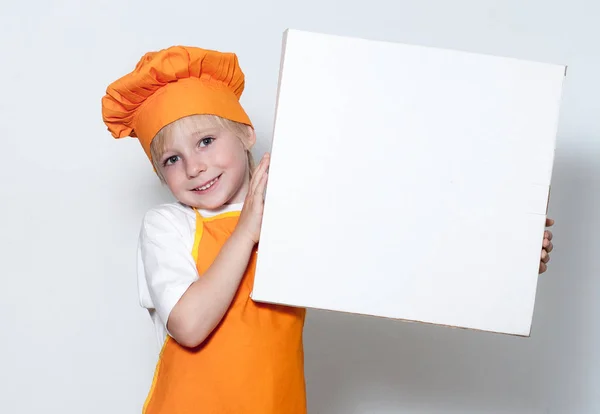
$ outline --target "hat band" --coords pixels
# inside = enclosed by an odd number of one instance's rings
[[[214,115],[252,126],[251,122],[235,94],[231,90],[220,83],[209,78],[186,78],[167,84],[148,99],[140,108],[134,121],[136,134],[147,156],[151,159],[150,145],[153,139],[162,128],[177,120],[190,115]]]

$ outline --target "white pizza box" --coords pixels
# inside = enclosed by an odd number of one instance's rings
[[[284,33],[270,168],[252,297],[254,301],[375,316],[523,336],[530,334],[553,165],[560,103],[566,66],[460,51],[291,30]]]

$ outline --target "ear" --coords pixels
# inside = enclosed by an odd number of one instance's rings
[[[256,141],[256,133],[254,129],[250,126],[246,125],[247,131],[243,140],[246,150],[249,150],[255,145]]]

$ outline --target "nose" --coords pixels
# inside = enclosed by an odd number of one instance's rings
[[[202,172],[206,171],[207,167],[206,163],[201,159],[197,158],[196,159],[192,159],[186,163],[186,172],[189,178],[194,178],[198,176]]]

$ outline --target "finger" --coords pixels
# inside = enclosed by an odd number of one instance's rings
[[[546,264],[542,263],[540,263],[539,269],[539,273],[541,274],[545,272],[547,269],[547,268]]]
[[[546,227],[548,227],[553,226],[555,222],[554,220],[550,218],[546,218]]]
[[[255,167],[253,171],[251,183],[252,184],[256,181],[256,177],[263,165],[266,157],[266,154],[264,154],[259,163]]]
[[[549,246],[545,247],[545,249],[549,254],[553,249],[553,243],[549,241],[548,245]]]
[[[543,262],[546,263],[549,261],[549,251],[548,253],[547,249],[542,249],[541,256],[540,255],[542,263]]]
[[[254,169],[252,172],[252,173],[249,184],[248,195],[252,194],[251,193],[252,188],[254,188],[255,184],[256,179],[257,181],[257,176],[260,166],[260,162]]]
[[[268,179],[268,174],[269,173],[265,172],[259,183],[254,195],[256,196],[261,203],[264,199],[264,196]]]
[[[549,262],[550,260],[550,255],[545,251],[543,251],[542,255],[541,262],[545,264]]]
[[[553,236],[552,232],[550,230],[546,230],[544,233],[544,237],[549,240],[552,240]]]
[[[256,192],[257,188],[262,180],[262,179],[268,168],[270,159],[270,156],[267,152],[263,157],[259,165],[256,170],[255,174],[253,178],[253,182],[251,185],[250,191],[253,195]]]

